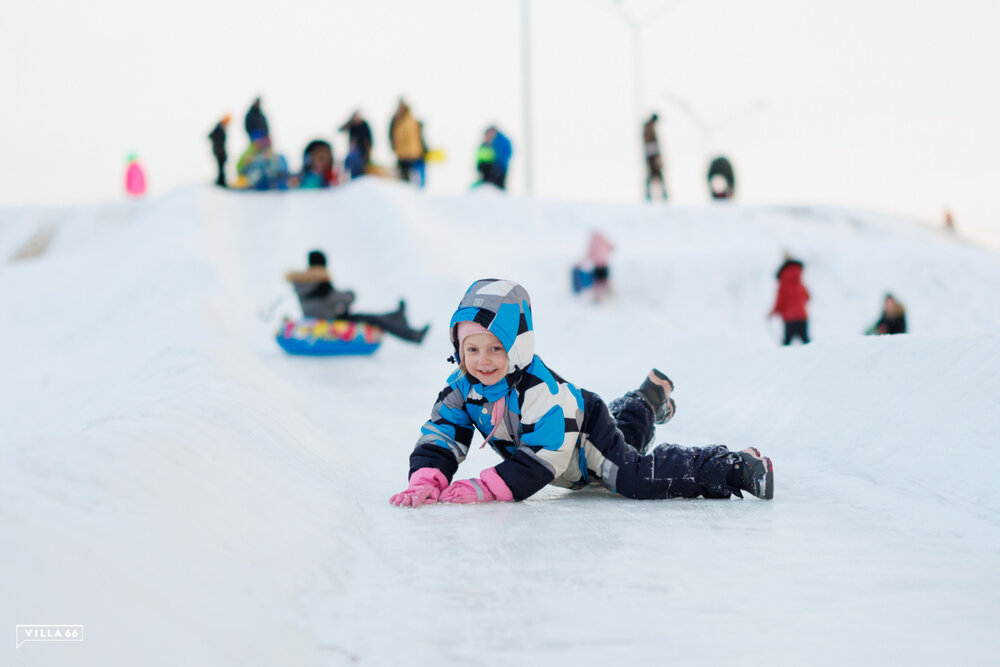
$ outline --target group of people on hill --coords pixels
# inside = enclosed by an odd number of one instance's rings
[[[769,318],[779,316],[784,324],[783,345],[788,346],[798,339],[803,345],[810,342],[807,304],[811,297],[802,279],[804,263],[787,253],[776,274],[778,286],[773,306],[768,314]],[[609,258],[615,246],[600,231],[593,231],[589,238],[586,257],[572,267],[572,286],[575,293],[587,293],[594,302],[604,301],[611,294]],[[901,334],[907,331],[904,305],[892,294],[888,292],[884,298],[883,310],[878,320],[865,331],[865,335]]]
[[[396,167],[396,175],[400,180],[417,183],[421,188],[426,185],[426,159],[429,151],[423,132],[423,122],[417,119],[405,99],[399,98],[395,112],[389,122],[388,138],[397,162]],[[356,178],[369,174],[388,175],[388,170],[375,164],[371,158],[373,143],[373,135],[369,124],[360,111],[356,109],[344,124],[339,127],[339,131],[347,133],[349,146],[345,164],[345,168],[351,178]]]
[[[768,317],[780,316],[784,324],[784,332],[783,345],[787,346],[797,339],[803,344],[808,344],[810,340],[808,329],[808,314],[807,305],[810,295],[802,280],[803,262],[786,253],[784,261],[776,273],[778,287],[774,304]],[[902,334],[907,332],[905,309],[902,303],[891,293],[887,293],[884,298],[883,309],[879,319],[863,333],[867,335],[883,335]]]
[[[292,172],[285,156],[275,150],[267,118],[257,97],[251,104],[245,116],[244,125],[249,144],[236,163],[237,180],[231,187],[256,190],[329,188],[347,180],[369,175],[392,176],[425,187],[427,179],[426,162],[441,151],[430,151],[424,136],[424,124],[414,116],[408,103],[401,97],[389,123],[388,138],[396,159],[395,169],[388,169],[372,161],[373,135],[371,127],[360,111],[356,110],[337,130],[347,134],[348,150],[342,167],[336,163],[332,142],[318,138],[309,142],[303,152],[301,170]],[[490,183],[503,190],[513,149],[510,140],[492,124],[486,131],[477,155],[477,171],[481,177],[478,183]],[[227,148],[227,130],[232,120],[228,114],[219,120],[208,135],[218,170],[215,184],[221,187],[230,187],[226,176]]]
[[[316,139],[309,142],[303,151],[302,166],[299,172],[291,172],[285,157],[274,149],[267,118],[261,107],[261,100],[258,96],[253,102],[245,115],[244,126],[250,144],[237,160],[237,178],[234,188],[261,190],[296,188],[304,189],[325,188],[339,183],[339,170],[335,168],[332,145],[323,139]],[[217,123],[208,136],[217,165],[218,173],[215,183],[221,187],[228,187],[225,168],[228,157],[226,147],[226,131],[231,121],[231,116],[227,114]]]

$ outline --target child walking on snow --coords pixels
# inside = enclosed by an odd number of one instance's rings
[[[675,414],[671,380],[654,368],[638,388],[613,401],[609,408],[597,394],[573,385],[554,373],[535,355],[530,299],[524,288],[513,281],[488,279],[475,282],[467,291],[450,322],[450,335],[460,366],[439,396],[410,457],[409,487],[391,498],[393,505],[414,507],[435,502],[465,503],[524,500],[548,484],[576,490],[597,482],[624,496],[637,499],[688,497],[726,498],[747,491],[760,498],[773,498],[772,462],[753,447],[733,453],[723,445],[696,447],[662,444],[649,451],[656,424],[664,424]],[[465,458],[477,429],[504,460],[475,478],[451,482],[459,465]]]

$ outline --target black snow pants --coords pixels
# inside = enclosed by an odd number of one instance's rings
[[[795,338],[799,338],[803,344],[808,344],[810,341],[808,333],[808,320],[798,320],[785,322],[785,334],[783,344],[785,346],[789,346]]]
[[[589,440],[606,459],[598,466],[588,462],[591,474],[598,476],[605,485],[616,493],[635,499],[694,498],[700,496],[708,498],[727,498],[734,494],[741,497],[740,484],[742,474],[736,466],[739,457],[722,445],[688,447],[671,444],[660,444],[647,453],[655,432],[653,409],[637,392],[631,392],[611,402],[610,409],[598,395],[583,389],[585,412],[583,431],[589,434]]]

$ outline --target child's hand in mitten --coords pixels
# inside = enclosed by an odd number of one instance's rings
[[[474,478],[466,480],[460,480],[453,483],[441,493],[439,500],[445,502],[464,504],[483,502],[504,501],[509,501],[513,500],[512,492],[494,468],[489,468],[481,472],[480,478]]]
[[[408,489],[391,496],[390,501],[393,505],[416,508],[424,504],[429,504],[437,502],[442,492],[448,485],[447,479],[441,471],[433,468],[420,468],[410,477]]]

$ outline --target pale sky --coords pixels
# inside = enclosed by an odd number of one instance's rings
[[[644,170],[638,145],[642,118],[657,110],[672,200],[679,204],[702,204],[708,199],[704,173],[713,154],[727,154],[737,168],[738,201],[749,204],[835,204],[899,213],[938,226],[949,208],[961,233],[1000,247],[999,181],[1000,55],[1000,3],[985,0],[685,1],[531,0],[531,42],[534,194],[546,198],[626,202],[641,199]],[[298,169],[302,149],[311,138],[332,138],[338,159],[346,152],[346,138],[334,130],[359,106],[373,127],[376,161],[392,163],[385,132],[396,100],[402,94],[425,124],[428,143],[446,150],[448,161],[429,169],[431,193],[462,193],[475,178],[474,153],[484,127],[495,122],[511,136],[515,152],[509,182],[513,194],[525,192],[521,0],[484,3],[453,0],[340,2],[336,1],[180,0],[170,3],[115,0],[57,0],[9,6],[0,25],[0,122],[6,146],[0,166],[0,205],[63,205],[121,199],[125,157],[136,150],[145,163],[154,197],[186,183],[213,181],[214,167],[206,134],[226,111],[233,115],[228,144],[231,170],[247,142],[241,125],[248,104],[260,93],[278,147]],[[622,12],[644,20],[641,35],[641,110],[637,110],[632,35]]]

